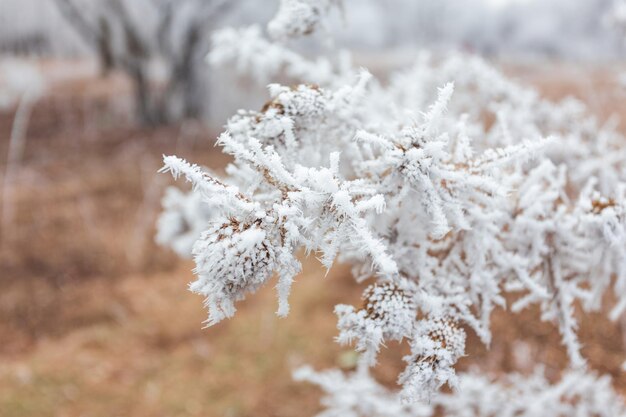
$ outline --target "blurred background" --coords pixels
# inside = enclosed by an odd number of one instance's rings
[[[359,303],[360,290],[344,267],[336,266],[326,278],[314,259],[305,263],[305,270],[294,287],[291,316],[277,320],[272,287],[242,303],[237,318],[202,330],[205,313],[201,298],[185,290],[194,264],[153,243],[163,190],[172,183],[168,176],[157,174],[163,154],[176,154],[220,171],[228,161],[213,144],[227,117],[239,108],[259,108],[267,98],[263,85],[238,75],[230,68],[212,68],[206,61],[212,31],[222,27],[266,23],[278,8],[275,0],[0,0],[0,417],[97,416],[313,416],[319,409],[319,394],[314,388],[291,381],[290,373],[295,365],[306,363],[319,367],[339,366],[347,370],[355,364],[353,352],[332,342],[336,333],[333,306],[338,303]],[[453,49],[480,54],[509,75],[554,100],[574,95],[602,120],[614,120],[625,134],[624,35],[612,17],[613,2],[606,0],[344,0],[344,12],[331,21],[334,45],[318,37],[289,45],[311,56],[335,47],[350,49],[356,62],[384,78],[390,70],[409,64],[425,48],[440,56]],[[551,376],[567,363],[554,327],[539,322],[536,310],[514,320],[499,311],[494,320],[495,339],[490,352],[470,340],[469,356],[460,367],[479,366],[494,373],[525,370],[542,362]],[[611,323],[594,315],[585,317],[580,333],[592,368],[612,376],[616,386],[626,394],[626,376],[620,368],[625,359],[626,323]],[[392,344],[383,354],[377,376],[392,387],[401,364],[402,349]]]

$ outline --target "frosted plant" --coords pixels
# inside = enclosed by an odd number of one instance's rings
[[[454,371],[453,366],[464,353],[465,349],[465,332],[458,328],[455,321],[445,317],[419,321],[412,337],[411,346],[411,354],[404,358],[408,365],[404,372],[400,375],[398,381],[403,387],[400,397],[410,403],[415,398],[425,400],[429,399],[431,393],[437,391],[442,385],[447,384],[454,388],[458,386],[458,380]]]
[[[419,403],[401,403],[397,393],[393,392],[376,382],[364,367],[355,373],[345,374],[339,370],[331,370],[317,373],[311,367],[301,367],[294,372],[294,379],[298,381],[307,381],[316,385],[323,389],[326,394],[321,403],[327,408],[317,417],[385,417],[389,416],[400,417],[429,417],[433,415],[434,409],[433,404]]]
[[[341,0],[280,0],[280,6],[278,12],[268,25],[268,33],[275,39],[287,38],[305,35],[312,33],[322,23],[324,18],[333,6],[339,6]]]
[[[369,365],[375,365],[376,354],[384,340],[394,340],[399,341],[410,336],[413,331],[413,320],[416,315],[416,309],[408,291],[391,282],[387,282],[380,284],[375,284],[368,287],[363,294],[363,307],[356,311],[352,306],[338,305],[335,310],[338,317],[338,326],[340,333],[338,339],[339,343],[349,344],[356,340],[356,349],[363,353],[362,360]]]
[[[173,187],[169,187],[162,201],[163,211],[158,220],[156,242],[169,247],[182,257],[190,257],[194,243],[206,228],[208,227],[212,212],[210,206],[200,193],[183,193],[177,188]]]
[[[345,76],[353,70],[349,55],[345,52],[340,52],[336,62],[322,56],[315,59],[308,59],[280,44],[274,43],[263,37],[261,27],[254,25],[249,27],[239,28],[228,27],[215,31],[212,37],[212,50],[207,59],[214,66],[231,65],[241,74],[246,74],[251,76],[261,83],[267,83],[280,73],[298,82],[308,82],[328,86],[334,85],[339,86],[344,85],[348,78]]]
[[[577,371],[568,371],[553,385],[544,377],[542,368],[538,368],[529,376],[513,374],[502,380],[495,380],[474,372],[463,373],[459,378],[459,389],[436,397],[428,404],[402,404],[395,393],[380,385],[365,370],[347,374],[337,370],[316,372],[308,366],[295,370],[294,376],[296,380],[307,381],[319,386],[327,395],[321,400],[326,409],[317,417],[382,417],[386,416],[409,417],[427,417],[443,415],[449,417],[561,417],[565,416],[588,417],[617,417],[626,416],[626,406],[611,385],[610,378]]]
[[[454,55],[439,61],[422,54],[412,67],[392,73],[385,83],[365,71],[330,59],[305,59],[287,48],[264,39],[260,29],[226,29],[215,34],[211,63],[232,66],[263,81],[283,74],[300,82],[292,86],[270,84],[268,102],[258,111],[241,110],[229,119],[218,143],[233,159],[223,179],[171,155],[164,158],[164,170],[187,179],[205,210],[190,210],[200,218],[185,224],[205,225],[192,247],[198,278],[189,287],[206,298],[209,326],[234,315],[236,303],[277,277],[278,315],[287,315],[289,290],[301,267],[298,253],[315,254],[327,269],[338,259],[351,265],[355,280],[368,282],[361,307],[336,305],[340,343],[352,344],[360,354],[355,391],[337,391],[338,410],[325,415],[382,415],[382,407],[388,408],[387,415],[429,415],[429,406],[407,405],[426,400],[443,405],[437,393],[444,384],[462,391],[473,378],[489,386],[487,379],[456,373],[457,360],[464,355],[467,332],[473,332],[487,347],[492,340],[490,318],[495,306],[506,307],[505,294],[517,294],[511,310],[517,312],[531,305],[539,306],[543,318],[558,327],[574,373],[566,380],[599,387],[608,382],[584,374],[585,361],[577,333],[576,305],[587,311],[598,310],[608,290],[619,299],[610,316],[615,320],[626,308],[624,187],[626,155],[622,149],[624,138],[610,126],[602,126],[574,99],[554,104],[503,76],[478,58]],[[405,370],[397,377],[402,390],[398,396],[362,379],[375,364],[381,347],[390,340],[409,344]],[[188,197],[172,193],[182,203],[166,200],[167,209],[159,224],[163,243],[176,245],[184,215],[179,214]],[[283,2],[274,27],[291,28],[285,21],[294,3]],[[377,393],[380,400],[350,403],[360,389]],[[563,410],[561,415],[573,415],[565,400],[550,398],[550,410]],[[338,372],[323,376],[324,386],[347,383]],[[516,394],[515,389],[493,385],[497,399]],[[468,400],[456,393],[447,397],[451,402]],[[284,35],[299,35],[307,31],[285,29]],[[542,387],[548,383],[538,377],[532,383]],[[303,25],[296,13],[294,27]],[[530,416],[535,409],[519,409]]]

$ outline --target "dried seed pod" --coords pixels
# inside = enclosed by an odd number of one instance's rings
[[[393,282],[386,282],[379,284],[374,284],[367,287],[362,295],[363,303],[362,309],[365,310],[367,318],[376,322],[384,327],[400,318],[412,321],[415,316],[415,307],[412,298],[402,289]]]
[[[458,359],[464,354],[465,344],[465,331],[460,328],[455,320],[446,316],[423,319],[417,323],[411,346],[411,354],[404,358],[408,364],[405,370],[399,377],[399,381],[403,386],[401,397],[406,401],[413,401],[417,399],[426,399],[443,385],[455,386],[457,381],[454,366]]]
[[[365,362],[372,365],[376,362],[376,354],[381,344],[386,340],[401,340],[412,335],[417,310],[411,293],[401,288],[397,284],[390,282],[386,282],[368,286],[362,295],[363,303],[362,308],[358,310],[351,306],[339,305],[334,309],[338,317],[338,326],[340,333],[337,339],[340,343],[350,343],[356,339],[356,350],[363,353]]]
[[[245,222],[232,218],[226,222],[216,224],[204,234],[194,247],[194,254],[197,267],[196,272],[200,278],[190,285],[190,289],[195,292],[206,296],[210,312],[209,324],[213,324],[225,317],[230,317],[234,312],[234,302],[243,299],[246,293],[254,292],[270,278],[277,267],[275,241],[259,221],[253,222]]]
[[[452,318],[443,316],[444,317],[433,319],[430,323],[431,330],[427,333],[431,339],[439,344],[441,348],[449,350],[451,353],[455,354],[464,350],[465,342],[465,332],[459,328],[458,323]]]

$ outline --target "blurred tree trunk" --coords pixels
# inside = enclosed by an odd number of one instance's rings
[[[208,33],[216,18],[223,15],[233,4],[234,0],[201,0],[186,2],[187,6],[193,7],[192,13],[187,13],[186,20],[175,15],[183,3],[153,0],[152,5],[159,15],[154,36],[142,34],[139,29],[140,22],[134,21],[124,0],[101,0],[94,12],[96,16],[89,16],[89,8],[82,9],[72,0],[56,0],[59,9],[74,28],[97,53],[103,74],[107,74],[113,69],[118,69],[126,73],[133,82],[138,121],[145,125],[157,125],[189,118],[197,119],[206,115],[206,87],[203,83],[204,56],[208,51]],[[157,85],[150,79],[149,68],[154,61],[160,59],[166,66],[168,75],[163,85]],[[121,36],[123,41],[116,43],[116,36]]]

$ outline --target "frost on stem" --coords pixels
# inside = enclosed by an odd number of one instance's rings
[[[280,297],[279,314],[286,314],[286,297],[292,278],[300,270],[300,264],[293,256],[293,249],[286,237],[288,233],[284,231],[285,224],[263,210],[258,203],[253,203],[234,187],[228,186],[205,173],[198,167],[187,163],[175,157],[164,157],[165,166],[164,170],[171,171],[174,176],[184,175],[193,185],[196,191],[212,197],[222,216],[212,219],[209,223],[208,228],[194,244],[192,252],[196,266],[197,280],[189,286],[191,290],[205,296],[209,314],[208,324],[212,325],[227,317],[231,317],[235,311],[234,303],[244,298],[246,293],[255,291],[261,286],[277,271],[280,275],[278,290]]]
[[[217,218],[194,246],[193,251],[198,279],[190,288],[206,296],[210,312],[209,325],[234,314],[234,302],[242,299],[246,292],[254,292],[276,271],[279,275],[279,315],[288,313],[287,295],[294,276],[300,271],[300,265],[293,254],[300,247],[321,252],[323,263],[330,267],[339,247],[355,248],[366,253],[381,275],[392,276],[397,273],[397,268],[376,236],[369,229],[362,216],[372,210],[380,212],[384,202],[381,197],[363,184],[338,179],[339,154],[330,154],[330,168],[308,169],[296,163],[287,166],[272,145],[265,146],[253,137],[240,137],[238,141],[233,135],[225,134],[218,139],[226,151],[234,156],[235,162],[230,168],[234,177],[240,176],[259,189],[250,189],[257,199],[244,196],[237,187],[227,185],[203,172],[200,168],[173,157],[165,157],[166,168],[176,176],[183,175],[192,182],[196,190],[212,198],[224,218]]]
[[[577,327],[574,304],[578,300],[586,310],[599,309],[603,295],[610,286],[612,276],[616,276],[615,289],[623,288],[623,265],[625,226],[622,207],[612,198],[602,197],[596,189],[597,180],[593,179],[582,189],[577,202],[571,202],[566,192],[568,185],[567,168],[563,165],[557,168],[549,161],[545,161],[529,172],[525,180],[519,187],[515,201],[513,219],[506,234],[506,242],[519,259],[518,274],[521,280],[507,284],[510,291],[525,291],[525,295],[512,306],[513,311],[518,311],[531,304],[541,304],[542,319],[555,321],[558,325],[573,366],[584,366],[585,362],[576,333]],[[615,292],[620,301],[613,311],[615,315],[620,314],[624,304],[623,293]],[[623,201],[623,185],[613,192]]]

